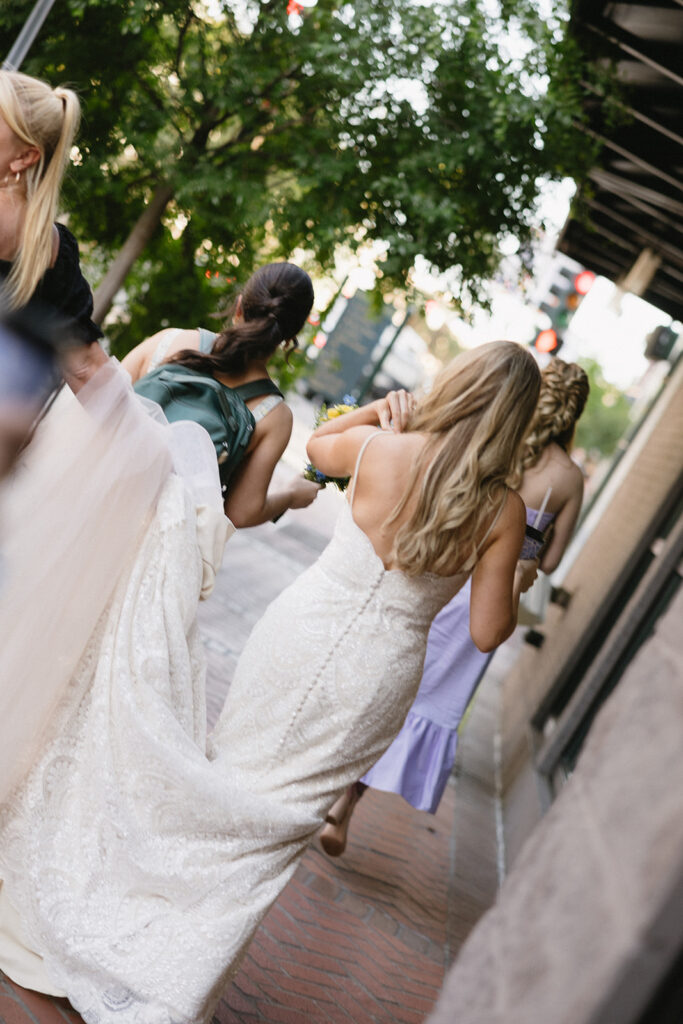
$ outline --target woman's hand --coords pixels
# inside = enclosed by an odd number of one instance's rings
[[[64,379],[73,392],[77,394],[80,389],[92,378],[99,369],[109,361],[109,357],[98,342],[66,348],[61,357],[61,368]]]
[[[330,435],[340,435],[359,426],[369,426],[401,432],[408,426],[416,401],[412,394],[404,390],[389,391],[386,396],[341,415],[333,416],[321,423],[312,433],[311,440],[326,437]],[[315,466],[319,465],[309,450],[308,455]]]
[[[291,509],[298,509],[308,507],[315,499],[321,489],[321,484],[306,479],[302,477],[296,477],[289,486],[289,500],[288,507]]]
[[[515,570],[515,588],[518,593],[524,593],[529,590],[536,579],[538,574],[539,564],[539,558],[534,559],[522,559],[518,560]]]
[[[372,432],[378,427],[398,433],[403,432],[408,426],[416,403],[413,395],[404,390],[390,391],[386,396],[347,413],[330,418],[319,425],[312,434],[307,444],[307,453],[311,463],[328,477],[347,477],[353,474],[360,447],[368,435],[368,427]]]
[[[385,430],[392,430],[397,433],[403,432],[408,425],[416,404],[416,400],[412,393],[402,389],[395,391],[391,391],[385,396],[372,403],[377,413],[380,427]]]

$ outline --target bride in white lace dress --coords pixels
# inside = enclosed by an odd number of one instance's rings
[[[524,506],[504,484],[537,399],[539,374],[530,353],[512,343],[495,343],[464,355],[448,368],[413,413],[406,433],[376,430],[407,419],[406,396],[396,395],[321,426],[310,441],[309,457],[327,475],[353,475],[349,506],[342,511],[333,540],[318,561],[272,604],[246,644],[219,724],[205,746],[198,638],[186,632],[195,615],[186,580],[197,574],[191,521],[171,494],[158,511],[159,524],[99,624],[93,640],[53,718],[49,740],[3,808],[0,824],[0,863],[29,944],[54,991],[63,991],[90,1024],[189,1024],[206,1020],[264,914],[283,888],[334,799],[375,761],[399,729],[419,684],[429,623],[472,572],[472,628],[476,643],[493,647],[512,631],[515,620],[513,579],[524,528]]]

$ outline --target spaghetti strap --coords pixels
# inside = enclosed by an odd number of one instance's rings
[[[534,528],[539,529],[543,519],[548,502],[552,493],[552,487],[548,487],[539,510],[533,524]]]
[[[378,428],[375,432],[371,434],[366,438],[361,447],[358,454],[353,474],[350,493],[348,501],[351,511],[355,495],[356,483],[362,457],[368,445],[371,441],[382,433],[382,430]]]

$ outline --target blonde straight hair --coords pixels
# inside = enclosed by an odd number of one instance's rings
[[[56,218],[62,180],[80,119],[80,102],[73,91],[63,88],[53,88],[46,83],[18,72],[0,69],[0,115],[17,138],[27,145],[36,147],[40,154],[39,160],[23,172],[27,204],[20,248],[6,282],[5,299],[10,308],[17,308],[27,303],[52,260],[53,238],[53,225]]]
[[[418,403],[408,429],[429,435],[418,463],[414,465],[404,495],[387,521],[387,526],[396,520],[409,501],[421,472],[416,507],[395,534],[394,557],[399,568],[414,576],[428,571],[444,574],[464,565],[476,551],[477,542],[506,498],[506,487],[518,485],[519,451],[538,399],[541,375],[530,351],[512,341],[493,342],[461,354],[439,373],[430,392]]]

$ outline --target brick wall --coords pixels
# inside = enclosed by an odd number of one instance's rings
[[[477,924],[453,964],[430,1024],[635,1024],[683,947],[683,766],[683,686],[680,667],[683,657],[683,590],[658,621],[655,634],[640,648],[614,692],[598,714],[574,773],[520,851],[492,909]],[[605,551],[617,563],[613,546]]]
[[[512,862],[541,815],[542,807],[537,778],[533,770],[534,736],[529,724],[540,705],[572,672],[572,667],[593,632],[605,634],[609,623],[600,623],[611,594],[619,587],[638,553],[651,542],[654,525],[683,468],[683,365],[678,365],[658,403],[620,463],[611,491],[611,498],[562,583],[573,596],[566,611],[550,604],[543,630],[547,639],[540,650],[527,645],[504,685],[503,706],[503,790],[505,794],[505,824],[508,865]]]

